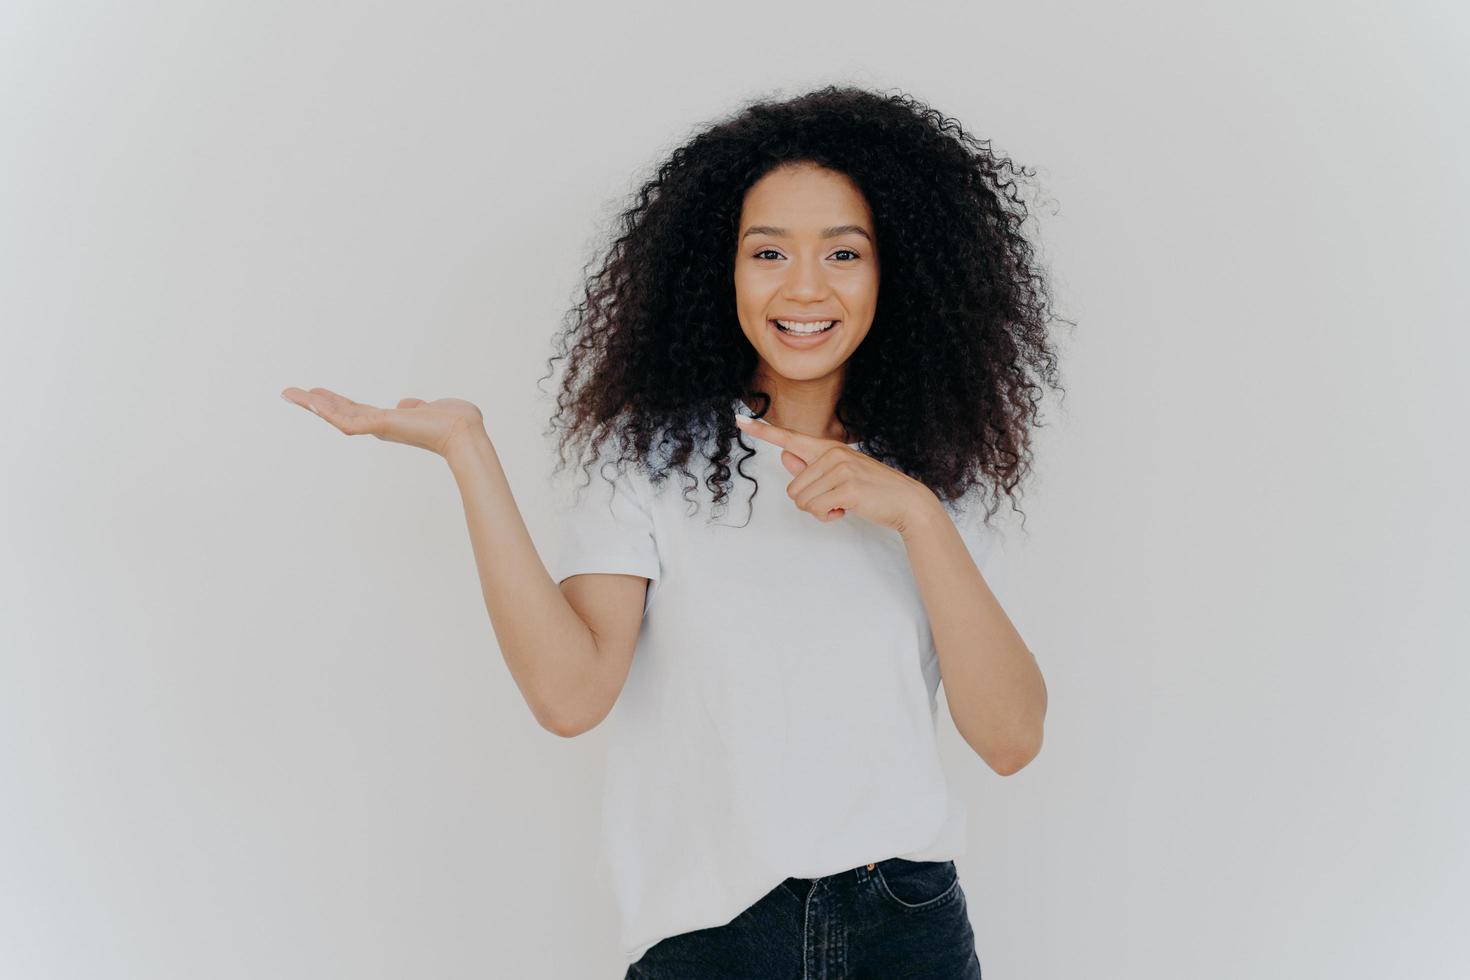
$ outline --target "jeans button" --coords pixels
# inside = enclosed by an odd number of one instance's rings
[[[867,870],[870,871],[874,870],[876,864],[870,863],[866,867]]]

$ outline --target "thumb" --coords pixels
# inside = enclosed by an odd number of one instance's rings
[[[781,460],[783,464],[793,476],[798,475],[809,465],[803,461],[799,456],[787,450],[782,449]]]
[[[425,403],[422,399],[414,398],[404,398],[399,401],[396,407],[402,409],[416,407]]]

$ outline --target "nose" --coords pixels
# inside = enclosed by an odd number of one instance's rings
[[[827,287],[820,261],[797,260],[792,263],[786,285],[787,296],[793,300],[812,301],[820,301],[827,296]]]

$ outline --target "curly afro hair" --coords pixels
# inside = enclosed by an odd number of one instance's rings
[[[1028,212],[1016,191],[1016,176],[1036,176],[995,155],[954,121],[906,94],[883,94],[845,86],[828,86],[784,101],[752,101],[671,151],[620,217],[621,229],[562,326],[551,361],[568,360],[550,430],[561,429],[559,472],[572,445],[593,448],[583,469],[600,457],[619,466],[637,461],[658,485],[676,468],[685,479],[685,499],[700,483],[687,464],[697,452],[716,506],[729,494],[733,446],[745,461],[755,454],[734,423],[732,404],[738,397],[769,409],[770,395],[752,388],[758,358],[737,319],[733,274],[744,193],[764,175],[782,165],[815,164],[850,177],[870,206],[884,266],[872,328],[848,360],[835,415],[868,454],[924,483],[945,503],[959,506],[963,497],[987,500],[985,522],[1031,471],[1030,426],[1040,426],[1041,381],[1059,388],[1057,358],[1048,340],[1049,287],[1021,230]],[[604,454],[602,444],[615,435],[618,454]]]

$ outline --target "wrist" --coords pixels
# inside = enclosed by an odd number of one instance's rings
[[[940,522],[950,522],[949,516],[941,500],[926,486],[920,484],[914,501],[897,529],[905,541],[918,534],[922,534],[927,530]]]
[[[452,470],[465,461],[483,453],[485,449],[493,447],[483,425],[473,425],[459,428],[449,437],[441,454]]]

